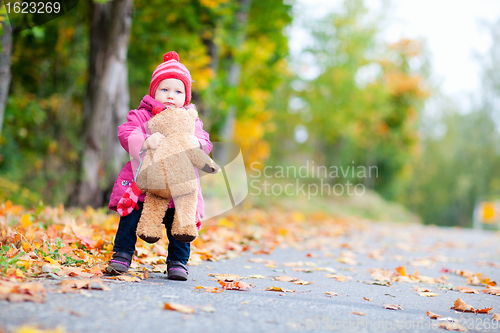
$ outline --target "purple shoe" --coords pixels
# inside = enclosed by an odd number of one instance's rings
[[[118,275],[122,274],[127,273],[131,263],[132,259],[132,255],[122,252],[115,252],[112,257],[112,258],[109,263],[104,272],[107,275]]]
[[[186,281],[188,277],[188,270],[187,266],[179,261],[170,261],[170,263],[168,263],[167,268],[168,279],[173,280]]]

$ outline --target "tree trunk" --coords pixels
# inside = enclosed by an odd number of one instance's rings
[[[241,47],[246,38],[248,23],[248,18],[251,5],[251,0],[239,0],[240,9],[236,14],[236,26],[235,30],[237,34],[237,42],[235,48],[236,51]],[[226,117],[225,122],[220,134],[223,141],[228,142],[232,140],[234,136],[234,132],[237,110],[236,105],[229,105],[228,109],[228,113]],[[229,72],[228,85],[230,89],[237,89],[240,82],[241,64],[233,57],[233,62],[230,67]],[[223,146],[223,147],[214,152],[214,158],[218,160],[220,163],[224,164],[228,162],[229,151],[229,146]]]
[[[114,0],[101,5],[93,1],[91,6],[90,53],[88,92],[84,105],[84,124],[83,128],[84,146],[81,163],[80,182],[77,186],[72,203],[82,206],[89,205],[96,207],[102,206],[107,199],[107,194],[112,187],[121,168],[126,155],[117,138],[117,127],[125,122],[129,107],[129,96],[127,70],[127,52],[130,38],[131,22],[132,0]]]
[[[10,25],[5,20],[1,22],[3,28],[3,32],[0,38],[1,45],[0,62],[0,137],[1,137],[4,115],[11,78],[11,74],[10,69],[11,65],[12,45],[12,30]]]

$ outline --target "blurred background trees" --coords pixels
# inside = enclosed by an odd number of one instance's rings
[[[429,54],[423,41],[404,39],[389,45],[378,37],[386,17],[370,15],[362,0],[345,1],[341,8],[320,21],[308,21],[298,13],[293,17],[293,4],[278,1],[226,0],[172,0],[167,5],[159,0],[135,0],[126,7],[115,1],[80,2],[76,8],[54,21],[12,35],[11,79],[0,140],[0,198],[27,205],[67,203],[98,206],[106,205],[115,176],[127,158],[116,151],[116,127],[125,121],[127,109],[136,108],[148,90],[151,75],[166,51],[175,50],[193,75],[193,100],[213,141],[233,141],[241,147],[247,165],[257,161],[259,166],[303,166],[307,160],[326,166],[377,166],[378,176],[362,179],[348,175],[326,179],[333,184],[348,181],[363,184],[388,200],[400,202],[428,223],[469,226],[474,205],[479,198],[497,194],[500,189],[498,133],[500,122],[498,115],[500,23],[490,29],[495,41],[489,56],[483,60],[484,75],[481,100],[466,110],[441,94],[438,87],[429,81]],[[96,11],[109,12],[100,18],[112,18],[114,5],[126,9],[117,21],[131,19],[130,31],[122,30],[120,48],[113,48],[111,29],[96,28]],[[310,32],[311,42],[298,58],[289,56],[288,41],[292,20],[306,20],[302,27]],[[102,89],[106,71],[100,57],[122,64],[116,86],[108,92]],[[90,154],[94,156],[92,166],[85,166]],[[90,138],[101,137],[99,146]],[[3,28],[2,41],[9,37]],[[423,111],[430,106],[433,113]]]

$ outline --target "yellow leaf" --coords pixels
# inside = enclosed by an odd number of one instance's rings
[[[27,228],[27,227],[32,225],[32,221],[30,219],[30,214],[24,214],[21,219],[20,222],[20,223],[23,228]]]
[[[27,253],[31,251],[31,246],[30,244],[26,242],[22,242],[22,246],[23,250]]]
[[[59,262],[47,256],[45,256],[44,259],[45,260],[51,264],[53,265],[60,266]]]
[[[61,325],[54,329],[46,329],[48,330],[42,329],[38,329],[37,327],[29,325],[24,325],[22,326],[17,328],[14,332],[15,333],[64,333],[66,332],[65,327]]]
[[[26,269],[28,269],[30,266],[30,262],[25,260],[20,260],[16,263],[18,267],[19,266],[20,266]]]
[[[226,218],[222,218],[217,221],[217,225],[220,227],[234,228],[234,224]]]

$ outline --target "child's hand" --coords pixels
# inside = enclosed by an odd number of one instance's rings
[[[155,132],[145,140],[142,146],[142,150],[147,149],[157,149],[161,142],[165,137],[165,136],[158,132]]]
[[[201,146],[196,136],[192,135],[190,136],[189,137],[189,142],[191,149],[197,148],[201,148]]]

